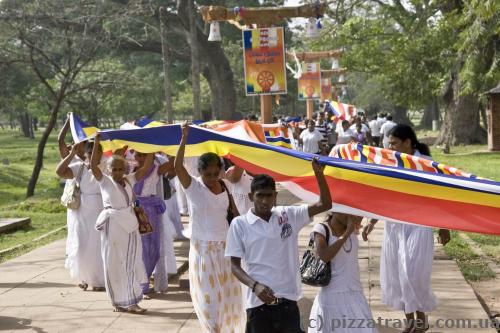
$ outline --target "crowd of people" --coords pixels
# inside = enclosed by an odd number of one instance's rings
[[[330,262],[332,279],[329,284],[321,288],[311,309],[310,322],[324,323],[308,327],[309,332],[330,332],[331,320],[346,318],[365,320],[372,319],[372,313],[363,292],[358,263],[358,235],[362,218],[332,211],[332,197],[323,173],[324,167],[314,157],[311,165],[319,190],[318,203],[295,206],[277,206],[277,189],[273,177],[263,174],[255,175],[209,152],[197,157],[183,157],[189,132],[189,123],[182,124],[182,136],[176,156],[132,151],[126,147],[104,155],[98,133],[93,140],[66,146],[65,139],[69,126],[68,121],[58,136],[61,160],[55,172],[62,178],[78,182],[81,193],[79,209],[68,209],[67,222],[66,266],[71,276],[83,290],[106,291],[115,311],[142,314],[147,310],[137,304],[155,292],[167,292],[169,274],[176,272],[173,239],[189,239],[189,280],[192,303],[203,332],[302,332],[297,301],[301,295],[298,237],[300,230],[311,222],[315,215],[328,211],[323,222],[313,225],[311,236],[317,256],[325,262]],[[404,333],[422,333],[426,331],[425,313],[436,308],[436,299],[430,287],[434,238],[431,228],[386,222],[381,259],[382,301],[393,309],[403,311],[408,320]],[[319,112],[315,119],[305,119],[302,129],[297,125],[295,134],[301,151],[326,156],[334,145],[352,142],[380,146],[426,158],[430,155],[428,147],[418,141],[411,127],[394,123],[390,115],[380,114],[368,122],[365,117],[356,117],[333,123],[327,113]],[[335,332],[378,332],[375,327],[355,328],[335,328]],[[362,229],[362,239],[367,240],[377,221],[367,221]],[[141,232],[138,212],[145,214],[152,230]],[[449,240],[449,232],[441,229],[440,237],[444,244]],[[185,229],[181,222],[181,215],[189,215],[189,227]]]
[[[389,136],[392,129],[397,125],[393,120],[392,115],[383,113],[373,116],[371,120],[364,116],[353,116],[349,120],[332,118],[327,111],[321,111],[316,113],[312,119],[304,118],[299,126],[293,126],[294,139],[300,144],[298,149],[305,152],[318,154],[327,155],[335,145],[345,144],[353,142],[384,148],[389,148]],[[286,119],[282,119],[281,123],[287,124]]]

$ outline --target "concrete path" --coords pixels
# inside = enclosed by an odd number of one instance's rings
[[[25,332],[163,332],[199,333],[200,329],[190,301],[189,291],[179,287],[175,280],[171,282],[168,293],[154,295],[153,299],[141,302],[141,306],[148,308],[147,315],[141,316],[113,312],[105,293],[79,290],[64,268],[64,256],[65,240],[60,240],[0,265],[0,331]],[[434,327],[427,332],[497,332],[493,329],[479,329],[480,320],[486,320],[487,316],[476,298],[472,289],[463,278],[455,262],[446,258],[437,244],[432,281],[433,289],[439,301],[439,306],[430,316],[430,325],[448,324],[449,328]],[[374,319],[387,327],[380,327],[380,332],[400,332],[398,325],[404,317],[402,313],[389,309],[380,303],[379,260],[383,227],[381,222],[373,232],[370,242],[360,242],[359,261],[364,290],[373,312]],[[302,322],[306,325],[312,303],[317,292],[317,288],[304,286],[304,298],[299,302],[302,316]],[[175,242],[175,248],[179,266],[188,259],[188,242]],[[301,232],[300,243],[302,254],[307,246],[309,232],[312,226],[308,226]],[[281,203],[290,204],[296,203],[296,199],[287,193],[279,193]],[[456,321],[471,319],[472,328],[457,328]],[[321,216],[314,220],[321,221]]]

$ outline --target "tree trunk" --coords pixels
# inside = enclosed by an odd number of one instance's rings
[[[66,87],[65,81],[64,80],[59,91],[56,99],[50,111],[50,116],[48,122],[40,140],[37,150],[37,154],[34,166],[30,180],[27,189],[27,196],[28,198],[33,196],[37,182],[43,163],[44,150],[50,134],[57,120],[57,115],[65,95]]]
[[[22,113],[20,117],[20,124],[21,130],[25,138],[31,138],[30,131],[30,118],[28,114],[29,113]]]
[[[394,108],[393,121],[399,124],[403,124],[412,125],[412,124],[407,114],[408,113],[408,109],[406,107],[400,106],[395,106]]]
[[[32,120],[33,125],[33,129],[34,131],[38,131],[38,118],[36,117],[35,116]]]
[[[446,146],[463,144],[467,145],[471,144],[484,143],[486,140],[486,132],[480,125],[479,99],[477,95],[471,94],[466,94],[460,95],[460,80],[458,74],[453,74],[443,95],[445,107],[444,123],[436,143]]]
[[[188,0],[189,29],[189,38],[191,53],[191,62],[192,82],[193,104],[193,117],[198,120],[202,118],[201,111],[201,100],[200,77],[200,60],[199,53],[198,33],[196,23],[197,10],[193,0]]]
[[[172,92],[170,78],[169,69],[171,61],[169,51],[166,40],[167,40],[167,32],[165,20],[166,20],[164,7],[160,7],[160,35],[162,47],[162,54],[164,77],[165,108],[166,120],[168,124],[173,124],[173,113],[172,96]]]
[[[233,119],[236,106],[236,93],[233,73],[227,57],[220,42],[209,42],[203,30],[198,26],[196,30],[199,56],[199,59],[203,61],[202,72],[203,76],[207,79],[210,89],[212,114],[215,114],[218,118],[225,119]],[[178,0],[178,16],[188,31],[190,14],[185,10],[190,8],[187,2],[192,0]]]
[[[429,103],[424,110],[424,113],[420,123],[420,126],[425,129],[430,129],[432,128],[432,124],[434,120],[439,120],[439,110],[438,101],[437,97],[433,97],[431,101]]]
[[[28,126],[29,134],[29,138],[33,139],[35,138],[34,134],[33,121],[32,117],[29,114],[28,116]]]

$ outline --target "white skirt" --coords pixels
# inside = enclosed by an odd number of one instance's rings
[[[362,291],[330,292],[325,292],[322,290],[315,298],[311,311],[308,326],[308,333],[326,332],[351,333],[377,333],[378,331],[375,327],[375,322],[373,319],[372,314],[367,301]]]
[[[225,257],[225,242],[219,241],[204,241],[191,239],[189,258],[189,271],[190,291],[192,302],[203,332],[218,333],[240,333],[245,331],[246,317],[241,288],[241,284],[231,272],[231,265],[230,258]]]
[[[431,288],[431,278],[434,249],[434,238],[432,229],[427,227],[386,222],[382,247],[380,270],[380,278],[382,294],[382,302],[393,309],[411,313],[416,311],[429,312],[436,308],[437,302]]]
[[[98,216],[102,209],[102,199],[100,194],[81,194],[81,204],[79,209],[74,211],[68,212],[68,230],[66,266],[69,270],[72,278],[90,285],[93,287],[104,287],[104,271],[100,248],[101,243],[100,234],[95,228],[95,224]]]

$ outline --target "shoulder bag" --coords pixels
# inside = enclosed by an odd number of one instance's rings
[[[319,258],[314,255],[314,240],[312,236],[309,243],[309,248],[304,254],[300,266],[300,271],[302,283],[312,286],[318,286],[323,287],[328,285],[331,279],[331,266],[330,261],[326,263]],[[325,228],[326,234],[326,240],[328,246],[329,240],[330,234],[329,227],[322,223],[320,224]]]
[[[61,197],[61,204],[69,209],[76,210],[80,207],[81,201],[81,196],[80,183],[84,166],[83,162],[75,178],[67,182],[64,189],[63,193]]]

